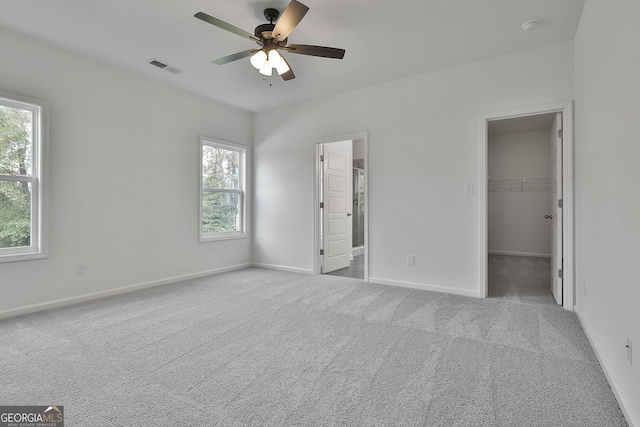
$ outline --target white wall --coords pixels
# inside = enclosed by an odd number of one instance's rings
[[[356,160],[364,160],[365,156],[365,152],[364,141],[363,139],[356,139],[354,140],[353,141],[353,159]]]
[[[0,264],[0,315],[14,313],[20,308],[112,290],[116,288],[200,273],[250,262],[249,251],[241,252],[241,240],[198,244],[198,136],[203,135],[249,145],[252,141],[252,116],[248,114],[128,73],[33,40],[5,31],[0,31],[0,90],[50,101],[50,255],[49,259]],[[76,276],[77,263],[87,264],[87,275]]]
[[[544,255],[551,256],[551,221],[543,217],[551,212],[551,190],[544,191],[488,191],[488,241],[489,251],[516,254]],[[488,140],[488,174],[493,180],[530,178],[551,178],[550,132],[549,130],[501,135],[491,135]]]
[[[640,58],[639,54],[640,32],[637,20],[640,15],[640,3],[633,0],[621,0],[613,3],[587,0],[575,41],[576,55],[576,138],[575,147],[576,201],[576,255],[577,311],[619,398],[633,423],[640,427],[640,192],[637,185],[640,180]],[[632,339],[635,352],[633,366],[627,362],[625,345],[627,337]]]
[[[256,115],[254,147],[256,184],[254,260],[259,263],[288,266],[309,271],[313,269],[313,222],[314,138],[368,130],[369,233],[369,272],[371,281],[411,286],[419,286],[478,296],[480,289],[480,254],[479,194],[464,195],[464,183],[474,183],[477,190],[480,170],[479,114],[573,99],[573,43],[554,45],[367,88]],[[406,255],[415,255],[415,267],[406,266]]]

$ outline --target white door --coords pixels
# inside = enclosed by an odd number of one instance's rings
[[[326,273],[343,268],[347,268],[350,264],[352,240],[352,208],[351,204],[352,174],[352,141],[324,144],[323,151],[322,204],[322,242],[323,254],[322,273]]]
[[[562,164],[562,113],[557,113],[551,128],[551,202],[550,217],[552,223],[551,232],[552,251],[551,274],[551,289],[556,302],[561,306],[563,302],[563,281],[560,272],[563,268],[563,230],[562,209],[559,202],[562,198],[562,185],[563,181]]]

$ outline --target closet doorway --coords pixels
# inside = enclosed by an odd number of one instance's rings
[[[572,174],[567,173],[572,169],[572,151],[570,123],[571,104],[517,114],[496,115],[483,118],[484,177],[484,222],[483,239],[484,296],[511,299],[519,302],[563,305],[566,309],[573,309],[573,288],[572,205]]]
[[[316,202],[315,229],[314,244],[316,251],[314,270],[315,274],[324,274],[368,280],[368,261],[367,186],[366,153],[367,144],[366,133],[315,140],[317,157],[314,198]]]

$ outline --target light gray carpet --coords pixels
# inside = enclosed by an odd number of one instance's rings
[[[258,269],[247,269],[0,322],[0,405],[64,405],[67,426],[335,426],[625,426],[624,418],[575,316],[554,305],[516,303],[506,300],[472,298],[378,285],[341,277],[303,275]]]

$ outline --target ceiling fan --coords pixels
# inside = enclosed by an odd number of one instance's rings
[[[223,57],[212,61],[214,64],[221,65],[250,56],[250,62],[262,75],[271,76],[274,67],[278,73],[285,81],[296,78],[288,62],[277,50],[283,50],[290,53],[337,59],[342,59],[346,53],[344,49],[320,46],[295,44],[288,44],[288,37],[300,22],[310,8],[296,0],[292,0],[281,15],[278,10],[271,8],[264,9],[264,16],[270,22],[257,26],[252,34],[203,12],[195,13],[195,17],[215,26],[256,42],[261,47],[257,49],[251,49]]]

